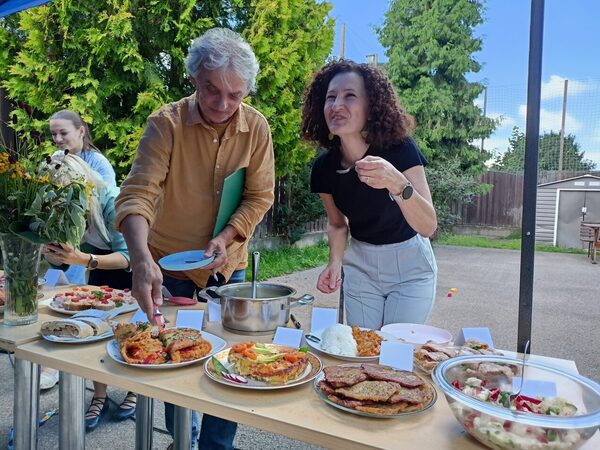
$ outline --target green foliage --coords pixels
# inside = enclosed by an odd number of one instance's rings
[[[475,178],[461,169],[461,164],[459,159],[443,161],[443,163],[435,162],[427,168],[427,177],[431,192],[434,205],[437,215],[439,229],[443,231],[449,229],[460,218],[451,212],[452,204],[456,202],[467,204],[471,202],[475,196],[489,192],[491,189],[491,185],[485,184],[479,184]]]
[[[286,198],[278,204],[275,213],[275,218],[279,232],[286,237],[289,243],[293,243],[299,240],[305,232],[305,225],[324,216],[325,212],[322,204],[318,195],[311,193],[309,185],[311,165],[306,163],[300,171],[292,173],[284,179],[286,187]]]
[[[251,3],[253,9],[248,28],[243,33],[253,48],[262,67],[257,82],[257,93],[253,95],[250,102],[264,114],[272,128],[275,152],[276,172],[279,177],[291,174],[300,169],[311,159],[314,153],[309,147],[300,144],[299,135],[300,129],[301,95],[312,74],[324,63],[333,46],[334,29],[332,19],[326,17],[332,7],[327,3],[321,3],[314,0],[256,0]]]
[[[482,152],[473,144],[474,140],[490,136],[496,125],[495,120],[483,117],[481,109],[473,103],[485,87],[481,83],[469,82],[465,74],[479,72],[482,66],[471,56],[482,48],[482,39],[473,36],[473,29],[482,22],[483,7],[478,0],[436,0],[432,1],[392,0],[383,25],[378,31],[379,37],[388,57],[387,72],[398,90],[403,104],[409,113],[415,116],[417,123],[415,137],[427,157],[433,161],[459,160],[462,170],[476,174],[481,172],[484,162],[491,156],[486,152]]]
[[[313,0],[229,0],[225,1],[163,0],[122,1],[108,0],[56,0],[46,5],[28,10],[0,22],[0,81],[17,108],[13,112],[17,130],[22,133],[47,131],[47,118],[57,110],[67,108],[77,110],[89,124],[96,144],[104,150],[121,177],[128,172],[148,115],[165,103],[177,100],[193,92],[192,86],[187,82],[184,61],[190,41],[212,26],[227,26],[243,34],[254,48],[261,66],[258,93],[249,101],[263,112],[272,125],[278,174],[289,173],[310,159],[311,151],[299,145],[300,100],[303,89],[313,71],[323,63],[333,44],[333,23],[327,16],[331,5]]]
[[[505,171],[523,171],[525,158],[525,134],[517,127],[513,127],[511,138],[509,140],[509,148],[505,153],[497,157],[494,167],[495,169]],[[538,166],[539,170],[548,171],[555,171],[559,169],[560,149],[560,134],[552,131],[548,133],[545,133],[539,137]],[[595,169],[595,162],[584,158],[585,154],[581,151],[574,135],[569,134],[564,137],[563,150],[563,170],[576,171],[589,171]]]
[[[133,157],[146,117],[164,103],[175,100],[190,93],[193,89],[186,83],[183,59],[191,39],[214,24],[210,18],[201,17],[193,0],[144,1],[140,2],[105,0],[82,1],[60,0],[24,12],[0,23],[0,48],[7,49],[0,53],[0,78],[13,103],[23,106],[14,110],[17,131],[24,133],[47,130],[47,118],[58,109],[68,108],[78,111],[89,124],[98,147],[104,149],[116,168],[119,175],[126,173]]]
[[[19,156],[0,144],[0,233],[13,233],[31,242],[37,243],[60,242],[78,246],[83,236],[86,227],[85,216],[88,206],[89,189],[83,180],[74,180],[64,185],[55,184],[49,174],[51,170],[46,163],[38,164],[39,149],[30,149],[28,157]]]

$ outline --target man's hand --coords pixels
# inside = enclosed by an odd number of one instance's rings
[[[150,257],[136,260],[132,259],[132,296],[137,300],[140,307],[146,314],[151,323],[153,319],[154,305],[162,305],[162,290],[161,290],[163,279],[162,274],[157,264]]]
[[[218,268],[222,266],[225,262],[227,258],[226,241],[222,238],[217,236],[208,242],[207,248],[205,252],[205,257],[215,256],[215,258],[211,264],[205,267],[205,269],[210,270],[212,274],[215,274]]]

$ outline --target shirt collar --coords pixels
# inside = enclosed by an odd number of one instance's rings
[[[186,98],[187,106],[187,113],[186,124],[191,126],[199,124],[208,129],[214,129],[211,125],[206,122],[200,113],[196,98],[197,92]],[[234,134],[241,132],[249,132],[249,127],[247,121],[243,102],[239,107],[225,133],[224,138],[228,138]]]

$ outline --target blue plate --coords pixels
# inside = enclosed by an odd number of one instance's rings
[[[195,251],[188,251],[171,254],[161,258],[158,262],[163,269],[171,271],[184,271],[196,269],[206,266],[213,262],[216,256],[206,257],[204,255],[206,250],[197,250]]]

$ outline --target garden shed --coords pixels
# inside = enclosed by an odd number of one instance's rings
[[[579,231],[581,222],[600,222],[600,177],[588,174],[567,179],[538,185],[536,204],[536,242],[547,243],[560,247],[571,248],[584,248],[579,238]]]

